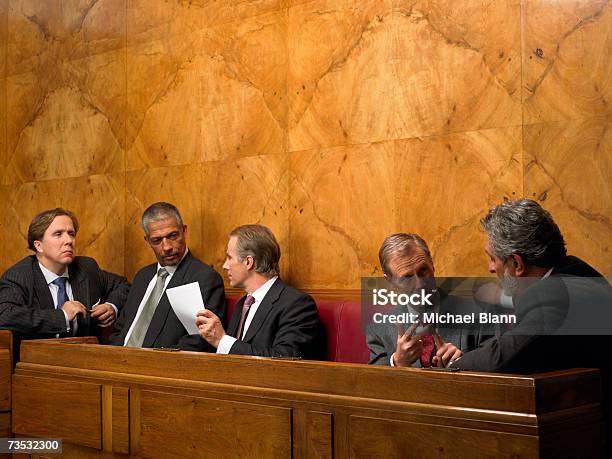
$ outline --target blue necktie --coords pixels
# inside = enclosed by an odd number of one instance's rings
[[[57,303],[56,309],[61,309],[63,305],[68,299],[66,291],[66,283],[67,277],[57,277],[52,283],[58,286]]]

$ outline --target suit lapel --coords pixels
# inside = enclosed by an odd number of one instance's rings
[[[40,309],[55,309],[53,298],[50,291],[49,287],[43,274],[38,264],[38,261],[34,257],[33,266],[34,288],[39,305]]]
[[[89,311],[93,305],[92,300],[89,294],[89,286],[87,282],[87,278],[82,271],[77,268],[78,267],[73,268],[72,265],[69,268],[69,280],[71,287],[74,300],[81,302]]]
[[[178,267],[167,286],[162,295],[155,311],[143,342],[143,347],[152,347],[163,328],[166,323],[167,317],[171,309],[171,306],[165,290],[184,284],[184,278],[185,274],[188,269],[191,262],[191,252],[188,252]]]
[[[76,261],[69,266],[69,280],[72,291],[73,299],[83,304],[89,311],[93,305],[92,300],[90,297],[89,286],[85,273],[79,269]],[[91,333],[91,317],[88,313],[85,318],[78,317],[78,335],[86,335]]]
[[[278,299],[284,287],[284,285],[280,279],[277,279],[264,297],[255,314],[247,330],[243,341],[247,342],[254,337],[264,323],[266,318],[272,309],[275,303]]]

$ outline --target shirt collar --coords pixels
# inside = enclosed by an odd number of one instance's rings
[[[278,278],[278,276],[274,276],[267,281],[251,294],[255,300],[255,303],[259,304],[263,299],[266,295],[274,283]]]
[[[551,268],[542,276],[542,279],[546,278],[550,276],[554,268],[555,267]]]
[[[163,268],[167,271],[169,275],[173,275],[176,271],[186,256],[189,251],[188,247],[180,261],[176,265],[168,266],[161,266],[158,262],[157,267],[157,271],[155,272],[159,272],[160,269]]]
[[[49,270],[43,265],[38,261],[39,266],[47,283],[47,284],[51,284],[54,280],[60,277],[65,277],[69,280],[68,269],[66,269],[64,273],[62,275],[58,275]]]

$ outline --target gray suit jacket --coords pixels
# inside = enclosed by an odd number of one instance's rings
[[[370,354],[369,364],[384,365],[390,366],[390,359],[396,349],[397,339],[397,328],[395,324],[370,322],[366,328],[366,339]],[[476,348],[481,341],[485,339],[478,330],[475,331],[457,327],[459,328],[444,328],[437,330],[445,342],[450,342],[465,352]],[[455,314],[467,314],[473,312],[477,313],[481,311],[472,301],[447,294],[442,298],[439,311],[441,313],[449,312]],[[386,313],[390,315],[396,315],[407,311],[404,306],[400,306]],[[411,367],[422,367],[419,359]]]

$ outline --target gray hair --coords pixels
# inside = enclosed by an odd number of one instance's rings
[[[388,265],[391,259],[398,255],[409,255],[413,253],[416,247],[422,250],[431,261],[432,259],[430,251],[424,239],[418,235],[413,233],[396,233],[385,238],[379,250],[379,261],[383,271],[385,274],[390,275]]]
[[[253,224],[251,225],[243,225],[236,228],[230,233],[230,237],[234,236],[237,238],[236,249],[237,255],[240,260],[244,260],[247,256],[251,256],[255,262],[255,271],[268,277],[272,277],[279,274],[279,262],[281,254],[280,246],[271,230],[262,225]]]
[[[544,209],[535,201],[528,199],[517,200],[505,202],[490,209],[486,216],[482,218],[480,222],[489,239],[494,255],[504,261],[514,254],[519,255],[527,265],[542,267],[551,267],[558,263],[566,254],[565,242],[560,230],[549,212]]]
[[[148,207],[143,213],[141,221],[143,229],[146,235],[149,236],[148,226],[150,222],[163,220],[169,218],[174,218],[179,226],[183,227],[183,221],[177,208],[172,204],[165,202],[156,202]]]

